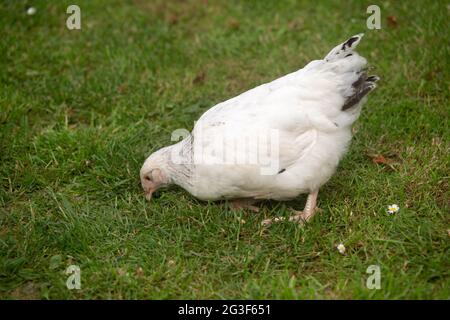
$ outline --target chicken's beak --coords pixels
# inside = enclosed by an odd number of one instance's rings
[[[150,201],[152,196],[153,191],[154,190],[150,189],[146,191],[145,194],[145,198],[149,201]]]
[[[163,178],[162,174],[158,173],[159,169],[153,169],[154,175],[155,176],[151,177],[150,178],[149,174],[145,175],[146,174],[141,174],[141,185],[143,189],[145,196],[145,198],[149,201],[150,201],[154,192],[159,189],[159,188],[163,183]]]

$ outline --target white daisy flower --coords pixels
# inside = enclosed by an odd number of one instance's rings
[[[340,254],[344,254],[346,249],[344,245],[341,243],[337,246],[337,250],[338,250]]]
[[[27,10],[27,15],[34,15],[36,12],[36,8],[34,7],[29,7]]]
[[[396,204],[391,204],[393,205],[389,205],[387,209],[387,213],[389,214],[393,214],[397,213],[400,209],[398,205]]]

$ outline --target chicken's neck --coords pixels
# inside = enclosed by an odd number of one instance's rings
[[[193,155],[192,136],[189,136],[184,139],[178,143],[169,147],[166,154],[167,158],[167,171],[169,176],[170,182],[178,185],[183,188],[188,189],[192,188],[193,168],[194,167],[193,160]]]

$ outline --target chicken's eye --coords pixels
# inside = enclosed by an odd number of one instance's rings
[[[146,180],[151,182],[152,181],[150,177],[151,176],[145,176],[145,180]]]

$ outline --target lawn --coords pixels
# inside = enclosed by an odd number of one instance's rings
[[[449,7],[446,1],[376,1],[381,9],[381,30],[366,29],[367,7],[374,1],[143,1],[7,1],[0,4],[0,246],[0,297],[4,299],[38,298],[43,299],[230,299],[450,299],[449,152]],[[287,203],[262,202],[260,213],[232,210],[227,202],[201,202],[176,186],[160,192],[150,204],[145,199],[139,183],[139,169],[148,154],[170,143],[171,131],[181,128],[192,129],[195,120],[212,105],[300,68],[310,61],[321,58],[334,46],[360,31],[366,33],[358,49],[382,80],[371,96],[354,128],[354,136],[351,148],[331,180],[320,190],[318,206],[323,210],[304,227],[286,221],[264,229],[259,224],[265,217],[290,215],[289,207],[302,209],[306,196]],[[81,9],[81,30],[66,29],[67,6],[75,2]],[[366,288],[369,265],[379,265],[381,273],[381,289],[373,290]],[[80,267],[81,289],[68,290],[66,270],[71,264]],[[388,216],[386,207],[398,203],[400,212]],[[335,248],[340,242],[347,248],[343,255]],[[27,7],[36,7],[36,14],[26,15]]]

